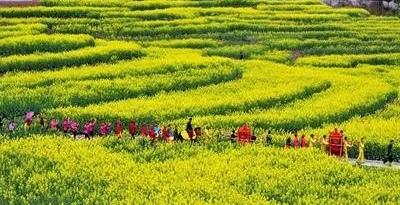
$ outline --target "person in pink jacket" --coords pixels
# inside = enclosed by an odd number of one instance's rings
[[[65,117],[63,120],[62,127],[63,125],[63,130],[64,134],[67,134],[70,128],[70,120],[69,119]]]
[[[79,125],[76,121],[72,120],[70,123],[70,128],[71,132],[73,135],[73,136],[75,140],[78,133]]]
[[[91,131],[92,127],[91,121],[89,121],[85,123],[83,128],[83,132],[85,137],[85,139],[90,139],[91,135]]]
[[[30,129],[31,124],[32,124],[34,113],[35,112],[30,111],[26,113],[25,118],[25,123],[26,129]]]
[[[51,117],[50,124],[50,130],[55,131],[58,129],[58,122],[56,118],[55,120],[54,116],[52,119]]]
[[[93,120],[89,121],[90,126],[89,127],[89,135],[92,139],[93,138],[95,133],[94,134],[96,125],[96,119],[91,119]]]
[[[107,136],[110,132],[110,130],[111,124],[107,122],[103,122],[102,124],[101,122],[100,129],[100,135],[103,136]]]

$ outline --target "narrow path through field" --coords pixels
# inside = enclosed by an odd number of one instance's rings
[[[384,164],[383,163],[382,161],[374,160],[366,160],[365,163],[362,164],[362,166],[370,167],[381,168],[389,168],[396,169],[400,170],[400,163],[398,162],[393,162],[391,167],[388,163]],[[356,159],[349,159],[349,162],[352,164],[357,164],[356,161]]]

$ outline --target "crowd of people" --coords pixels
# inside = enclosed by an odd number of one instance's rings
[[[335,155],[340,157],[347,161],[349,158],[349,150],[354,146],[358,146],[358,156],[356,160],[357,164],[361,164],[365,162],[365,139],[363,138],[357,141],[351,142],[345,134],[343,130],[339,131],[336,127],[332,132],[329,133],[329,136],[325,135],[319,137],[312,134],[307,138],[306,134],[302,134],[300,138],[297,132],[288,135],[285,141],[284,148],[287,149],[296,149],[315,148],[319,147],[323,152],[331,155]],[[390,166],[395,160],[394,147],[394,140],[390,140],[389,144],[387,148],[387,155],[383,160],[384,164],[389,163]],[[232,143],[240,142],[239,131],[233,130],[230,139]],[[272,145],[272,133],[269,129],[265,136],[265,145]],[[252,132],[248,138],[250,143],[254,143],[257,138]],[[333,136],[338,136],[339,141],[333,142]],[[333,143],[336,148],[336,150],[332,150]],[[243,127],[247,127],[246,123]]]
[[[75,140],[79,136],[89,139],[93,138],[95,135],[106,136],[113,134],[118,138],[122,138],[125,128],[122,121],[118,120],[113,124],[109,122],[104,122],[98,123],[95,118],[79,125],[78,121],[65,117],[59,122],[55,117],[51,117],[48,122],[44,114],[41,113],[36,116],[34,112],[30,111],[25,113],[24,122],[24,126],[25,130],[30,130],[35,117],[41,130],[47,130],[55,132],[60,131],[66,135],[71,134]],[[336,127],[329,136],[325,135],[319,137],[312,134],[308,137],[303,133],[300,138],[297,132],[287,136],[284,145],[284,149],[299,149],[310,148],[319,146],[322,151],[331,154],[330,146],[331,144],[330,140],[333,135],[339,136],[342,141],[340,142],[341,150],[338,155],[348,161],[349,153],[349,149],[355,145],[358,145],[358,155],[357,162],[362,164],[365,160],[365,144],[364,137],[354,143],[349,141],[343,130],[339,131]],[[128,123],[126,130],[132,138],[139,136],[143,138],[148,138],[153,142],[160,140],[165,142],[176,141],[184,141],[184,134],[189,141],[196,142],[201,137],[202,131],[201,127],[194,128],[192,122],[192,118],[189,118],[184,132],[180,131],[177,126],[172,127],[172,125],[168,124],[161,127],[155,123],[144,123],[140,125],[133,119]],[[248,125],[245,124],[237,130],[233,130],[229,140],[233,143],[255,143],[258,137],[253,133]],[[4,132],[4,124],[9,133],[14,133],[18,127],[13,119],[9,119],[7,124],[5,124],[5,118],[0,113],[0,130]],[[387,149],[387,156],[383,161],[390,164],[395,160],[394,151],[394,140],[391,140]],[[265,141],[265,145],[272,145],[272,133],[270,130],[266,132]]]
[[[51,132],[62,131],[65,135],[69,134],[72,135],[75,140],[78,136],[82,136],[86,139],[92,139],[95,135],[102,136],[107,136],[113,134],[118,138],[122,138],[123,134],[126,130],[132,138],[133,138],[139,135],[144,138],[148,137],[150,140],[155,141],[161,139],[165,141],[171,141],[175,140],[182,141],[184,140],[182,133],[187,135],[190,141],[195,142],[199,136],[201,136],[201,127],[193,127],[192,122],[192,118],[190,118],[186,126],[186,132],[180,132],[177,126],[174,127],[170,124],[161,126],[155,123],[143,123],[139,128],[139,124],[133,119],[129,122],[127,128],[122,121],[118,120],[114,123],[108,122],[106,121],[98,123],[96,119],[92,119],[81,124],[76,120],[65,117],[60,121],[56,117],[51,117],[48,122],[44,114],[35,115],[35,112],[30,111],[25,114],[24,121],[24,130],[30,130],[34,121],[34,118],[37,118],[38,124],[41,130],[47,130]],[[9,119],[7,123],[3,115],[0,115],[0,130],[4,132],[5,128],[8,133],[14,133],[18,127],[13,118]]]
[[[287,137],[285,145],[286,150],[292,147],[295,149],[301,148],[314,147],[319,144],[321,150],[326,153],[331,153],[330,147],[330,143],[326,134],[321,137],[317,137],[313,134],[311,134],[309,139],[307,139],[306,135],[303,133],[299,139],[299,134],[295,133],[293,139],[293,141],[290,136]],[[335,130],[329,134],[333,135],[338,132],[342,139],[344,140],[340,142],[341,147],[340,152],[335,154],[342,157],[347,161],[349,157],[349,150],[353,145],[344,134],[343,129],[339,133],[336,127]],[[361,140],[357,141],[358,149],[358,155],[357,162],[362,164],[365,160],[365,145],[364,138],[361,138]]]

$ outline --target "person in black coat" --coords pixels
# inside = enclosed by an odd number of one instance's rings
[[[178,127],[176,126],[175,125],[174,134],[174,140],[181,142],[184,140],[183,137],[179,131]]]
[[[235,130],[232,130],[232,133],[230,138],[231,142],[232,143],[236,143],[237,141],[237,137],[235,133]]]
[[[0,113],[0,131],[3,131],[4,122],[4,118],[2,113]]]
[[[267,145],[272,145],[272,132],[269,130],[267,133],[265,143]]]
[[[240,51],[239,55],[239,59],[242,60],[245,58],[245,55],[243,51]]]
[[[192,118],[189,118],[189,120],[186,126],[186,130],[188,134],[190,141],[192,141],[193,143],[194,139],[194,131],[192,123]]]
[[[394,160],[394,153],[393,149],[394,145],[394,140],[392,139],[389,144],[387,148],[387,155],[385,159],[384,157],[383,163],[386,164],[386,162],[390,162],[389,163],[390,166]]]

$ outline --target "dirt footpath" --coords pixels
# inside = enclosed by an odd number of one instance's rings
[[[383,162],[382,161],[372,160],[366,160],[365,163],[362,164],[362,166],[372,167],[381,168],[389,168],[396,169],[400,170],[400,163],[396,162],[393,162],[391,167],[390,165],[389,167],[389,163],[383,164]],[[353,164],[357,164],[356,161],[356,159],[349,159],[349,162]]]
[[[40,2],[38,1],[40,0],[0,0],[0,7],[17,7],[34,6],[38,6]]]

